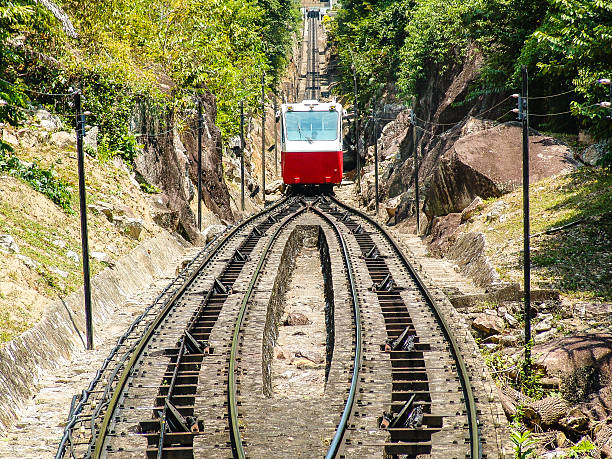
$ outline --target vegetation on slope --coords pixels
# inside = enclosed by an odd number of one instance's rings
[[[275,87],[284,69],[292,38],[298,24],[299,16],[296,0],[176,0],[169,2],[154,0],[115,0],[107,2],[92,2],[81,0],[63,0],[61,5],[73,23],[78,37],[70,40],[54,16],[34,0],[13,0],[0,7],[0,51],[4,57],[0,62],[0,97],[10,104],[0,108],[0,122],[17,123],[30,102],[44,104],[53,111],[65,114],[67,123],[73,110],[69,96],[48,96],[34,91],[68,94],[70,86],[82,88],[85,98],[85,107],[94,114],[87,121],[100,127],[99,146],[102,157],[121,156],[131,162],[137,150],[137,137],[130,130],[129,121],[135,102],[144,99],[162,112],[173,113],[177,119],[185,118],[186,110],[195,108],[194,93],[208,90],[217,97],[218,123],[224,135],[236,133],[238,102],[245,99],[247,106],[257,107],[262,71],[267,73],[267,86]]]
[[[342,72],[341,92],[352,93],[354,65],[361,93],[361,102],[365,103],[386,84],[395,82],[404,98],[418,97],[429,79],[443,78],[446,70],[464,56],[469,46],[477,47],[484,56],[485,64],[468,100],[483,94],[512,93],[520,89],[520,67],[527,64],[530,76],[530,96],[545,96],[566,93],[561,96],[532,101],[531,112],[540,114],[563,113],[557,116],[534,117],[531,122],[535,127],[562,132],[576,132],[580,128],[586,128],[599,138],[609,138],[612,133],[612,122],[606,118],[609,112],[593,104],[608,99],[606,88],[596,82],[597,78],[612,78],[612,3],[602,0],[468,0],[444,1],[440,0],[343,0],[335,21],[328,25],[339,56]],[[612,162],[612,156],[608,154],[607,163]]]

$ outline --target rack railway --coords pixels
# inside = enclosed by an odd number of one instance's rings
[[[432,294],[391,237],[370,217],[341,203],[329,192],[317,196],[295,192],[229,229],[206,246],[121,337],[87,388],[73,400],[65,430],[55,459],[78,457],[218,458],[361,457],[409,458],[416,457],[484,457],[472,380],[452,332]],[[274,392],[273,353],[285,292],[298,246],[314,234],[324,280],[325,326],[324,393],[319,397],[288,401]],[[314,100],[321,96],[317,38],[319,11],[306,11],[309,32],[305,94]],[[299,135],[306,135],[302,125],[297,123]]]
[[[230,230],[211,243],[120,340],[88,389],[75,399],[57,457],[211,457],[373,457],[481,457],[474,399],[465,365],[430,293],[392,240],[373,220],[328,196],[287,197]],[[336,322],[327,325],[333,339],[331,352],[328,344],[326,392],[317,418],[308,418],[308,407],[314,400],[260,422],[253,422],[265,409],[266,397],[262,396],[262,324],[270,313],[270,287],[283,265],[279,257],[296,227],[317,228],[325,242],[329,279],[333,279],[332,303]],[[285,443],[283,429],[292,427],[304,437]]]

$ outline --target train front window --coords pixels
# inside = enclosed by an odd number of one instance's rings
[[[299,112],[287,111],[285,116],[287,139],[290,141],[298,141],[305,140],[310,142],[315,140],[332,141],[337,139],[338,133],[338,121],[339,117],[337,111],[317,111]]]

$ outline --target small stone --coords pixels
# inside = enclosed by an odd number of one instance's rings
[[[40,263],[37,262],[26,256],[20,254],[16,254],[15,257],[23,262],[28,268],[33,269],[40,267]]]
[[[515,327],[519,325],[519,321],[513,316],[510,314],[506,312],[503,317],[510,326]]]
[[[141,234],[144,229],[144,221],[140,219],[132,218],[127,218],[123,216],[117,216],[113,218],[113,222],[117,226],[129,237],[133,239],[138,240]]]
[[[68,252],[67,250],[66,257],[68,258],[74,262],[77,263],[79,263],[80,259],[79,255],[75,252],[71,250],[69,250]]]
[[[498,313],[496,310],[492,309],[485,309],[483,312],[486,314],[489,314],[497,317]]]
[[[93,126],[86,134],[83,139],[83,143],[84,147],[87,151],[97,152],[97,141],[99,130],[98,126]]]
[[[546,319],[541,321],[534,327],[534,330],[538,333],[547,331],[551,329],[552,327],[550,320]]]
[[[66,242],[60,239],[55,239],[57,240],[53,240],[52,243],[54,246],[59,248],[62,249],[66,247]]]
[[[484,313],[477,316],[472,323],[472,327],[482,332],[486,335],[499,334],[502,332],[505,327],[505,323],[504,320],[494,315]]]
[[[222,225],[210,225],[202,231],[202,235],[206,242],[207,243],[211,242],[216,236],[222,233],[226,230],[226,226]]]
[[[299,369],[313,369],[318,367],[318,363],[317,365],[316,363],[304,358],[301,358],[293,360],[292,364],[294,365]]]
[[[478,211],[482,206],[483,200],[478,196],[461,212],[461,222],[465,222],[471,219]]]
[[[63,278],[67,278],[69,274],[69,273],[62,270],[54,266],[51,266],[47,269],[49,269],[49,271]]]
[[[286,326],[307,325],[311,323],[307,316],[301,313],[293,312],[288,314],[283,323]]]
[[[280,346],[276,346],[274,349],[274,357],[279,360],[285,360],[286,358],[285,352],[284,351]]]
[[[52,133],[51,138],[51,143],[60,148],[74,147],[75,143],[75,136],[68,132],[62,131]]]
[[[8,234],[0,234],[0,250],[7,253],[19,253],[20,250],[19,247],[12,236]]]

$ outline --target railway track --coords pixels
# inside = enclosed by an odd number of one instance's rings
[[[474,399],[466,369],[452,337],[429,292],[389,236],[368,217],[343,205],[330,196],[306,197],[285,198],[214,240],[143,314],[123,336],[86,391],[75,399],[57,457],[240,457],[329,457],[481,457]],[[295,261],[309,240],[314,240],[323,280],[319,290],[324,291],[321,312],[325,314],[323,359],[311,359],[310,371],[325,374],[319,395],[302,399],[299,394],[280,394],[275,388],[281,376],[275,374],[274,349]]]
[[[308,27],[307,65],[306,86],[306,99],[318,100],[320,96],[320,79],[318,38],[319,18],[320,16],[319,9],[311,9],[307,11]]]

